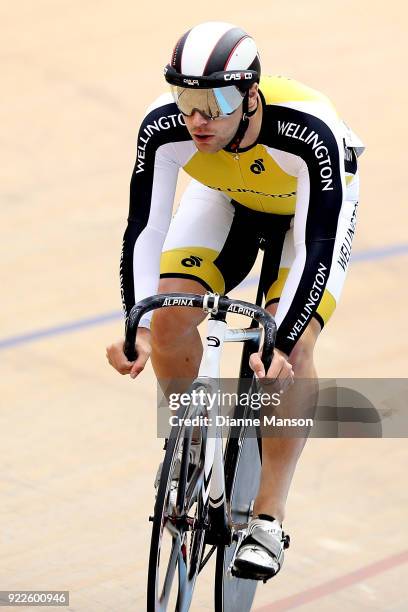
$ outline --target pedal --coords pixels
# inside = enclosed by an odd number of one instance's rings
[[[235,549],[226,573],[230,576],[236,576],[235,572],[233,572],[233,568],[235,561],[236,556],[241,543],[245,536],[245,531],[243,530],[241,531],[234,532],[233,536],[233,540],[237,542]]]
[[[154,516],[151,516],[151,514],[148,518],[149,522],[153,522],[154,520]]]

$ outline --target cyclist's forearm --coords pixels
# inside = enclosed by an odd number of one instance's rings
[[[157,293],[160,273],[160,262],[161,252],[165,236],[160,231],[148,226],[138,233],[138,226],[130,222],[124,236],[120,269],[120,275],[123,306],[127,316],[135,303],[146,297]],[[143,319],[148,320],[150,316],[146,315]]]

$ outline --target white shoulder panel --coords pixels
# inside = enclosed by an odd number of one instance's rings
[[[146,115],[147,115],[155,109],[165,105],[173,103],[174,101],[172,94],[169,92],[167,92],[162,94],[147,108]]]
[[[330,106],[322,102],[314,101],[295,101],[278,104],[280,106],[289,108],[312,115],[323,121],[331,127],[338,125],[341,123],[336,111]]]
[[[187,141],[168,143],[170,144],[165,146],[172,146],[172,155],[175,160],[180,167],[184,167],[197,152],[198,151],[196,146],[192,140]]]
[[[302,159],[298,156],[291,153],[280,150],[270,147],[266,147],[268,153],[282,170],[287,174],[291,176],[298,177],[302,166]]]

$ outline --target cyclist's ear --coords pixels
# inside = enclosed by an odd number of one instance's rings
[[[258,94],[258,90],[259,88],[258,83],[254,83],[249,90],[248,95],[250,100],[256,100]]]

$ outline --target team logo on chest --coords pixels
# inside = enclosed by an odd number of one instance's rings
[[[260,173],[265,171],[265,167],[263,163],[263,159],[261,157],[260,159],[256,159],[252,165],[250,166],[250,170],[255,174],[259,175]]]
[[[190,257],[182,259],[181,263],[182,263],[183,266],[188,267],[193,267],[195,266],[200,267],[203,260],[201,257],[196,257],[198,256],[191,255]]]

